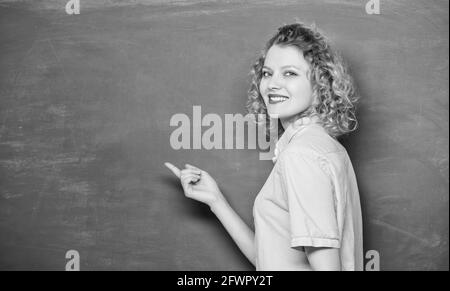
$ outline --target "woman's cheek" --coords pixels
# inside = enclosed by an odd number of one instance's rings
[[[262,86],[260,87],[260,91],[261,97],[262,95],[265,99],[267,96],[266,91],[264,86]]]

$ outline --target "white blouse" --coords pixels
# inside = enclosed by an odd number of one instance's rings
[[[306,246],[339,248],[342,270],[363,270],[363,260],[362,219],[359,195],[355,174],[349,157],[345,149],[336,139],[332,138],[317,121],[307,118],[303,118],[290,125],[283,134],[276,145],[273,169],[255,200],[253,211],[255,226],[256,270],[301,270],[305,265],[305,256],[300,254],[297,248]]]

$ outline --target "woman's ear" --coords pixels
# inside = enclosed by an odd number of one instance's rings
[[[311,80],[313,79],[312,76],[312,71],[309,67],[308,70],[306,72],[306,76],[307,80],[309,80],[312,88],[313,84]]]

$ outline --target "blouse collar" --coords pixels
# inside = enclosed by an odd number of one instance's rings
[[[319,119],[316,115],[312,117],[303,117],[298,119],[294,122],[289,125],[275,145],[274,153],[274,157],[272,159],[273,163],[276,163],[279,155],[286,147],[289,144],[293,137],[303,129],[313,124],[318,124]]]

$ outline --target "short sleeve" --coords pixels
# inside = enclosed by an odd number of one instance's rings
[[[280,163],[279,168],[283,194],[287,202],[289,214],[291,241],[291,247],[306,246],[340,248],[340,238],[338,226],[334,194],[333,182],[330,176],[327,172],[323,161],[318,154],[312,151],[286,151],[280,158]]]

